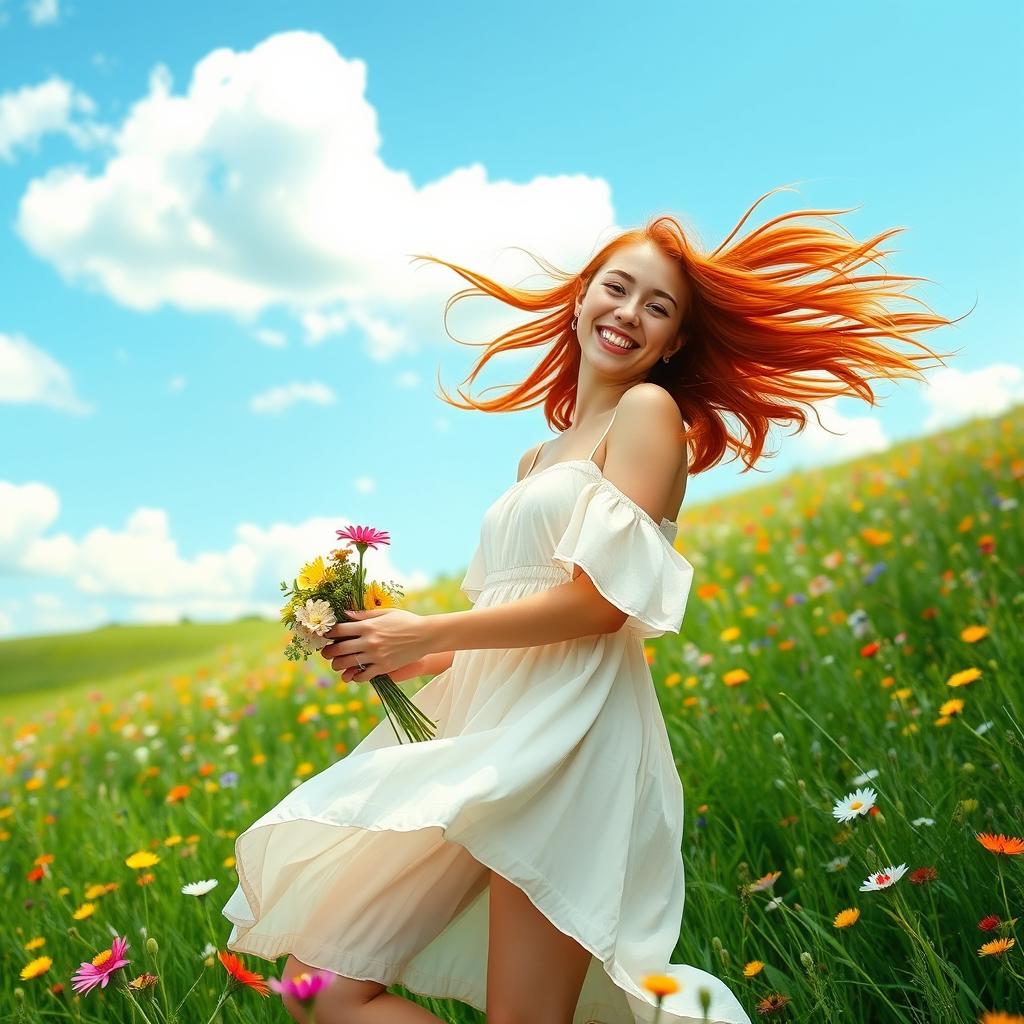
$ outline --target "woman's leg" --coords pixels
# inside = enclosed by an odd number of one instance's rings
[[[488,1024],[571,1024],[592,954],[572,938],[558,930],[537,908],[522,890],[497,873],[491,871],[490,886],[486,1016]]]
[[[403,1024],[447,1024],[422,1007],[400,996],[386,992],[386,985],[377,982],[336,976],[334,981],[315,1000],[312,1024]],[[314,970],[290,954],[284,969],[284,977],[289,978],[304,971],[310,973]],[[285,1008],[295,1020],[305,1023],[307,1019],[299,1002],[291,996],[282,996]]]

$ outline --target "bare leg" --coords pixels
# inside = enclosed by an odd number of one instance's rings
[[[448,1024],[424,1008],[401,996],[387,992],[381,983],[338,976],[317,998],[313,1005],[313,1015],[308,1024]],[[312,973],[314,969],[290,955],[284,969],[284,976],[290,978],[302,972]],[[284,1006],[294,1019],[305,1024],[308,1019],[298,1001],[289,996],[283,996]]]

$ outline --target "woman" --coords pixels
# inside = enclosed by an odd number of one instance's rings
[[[696,967],[668,962],[679,935],[683,904],[682,789],[643,650],[643,639],[680,631],[694,568],[672,545],[688,473],[711,468],[730,446],[753,468],[772,420],[807,422],[799,405],[846,392],[874,399],[862,369],[889,377],[919,374],[914,363],[934,354],[910,336],[952,322],[930,312],[889,310],[901,276],[856,274],[891,231],[862,244],[826,228],[787,223],[814,210],[780,217],[726,247],[753,207],[724,243],[708,256],[696,251],[675,219],[663,216],[608,243],[584,269],[548,291],[511,289],[447,263],[484,293],[541,316],[494,341],[469,378],[497,351],[531,344],[550,347],[532,375],[505,398],[459,406],[504,412],[538,403],[560,436],[523,454],[515,483],[485,511],[479,544],[462,583],[473,610],[427,616],[392,608],[359,612],[329,631],[335,641],[321,652],[347,681],[438,673],[412,700],[439,724],[434,741],[401,744],[385,719],[342,760],[297,788],[236,839],[239,886],[223,911],[234,924],[228,948],[275,959],[287,952],[286,977],[320,966],[340,975],[316,1002],[317,1022],[436,1023],[437,1016],[385,989],[395,982],[422,994],[459,999],[486,1011],[488,1024],[631,1024],[655,1020],[657,999],[641,985],[646,974],[670,974],[680,988],[661,1003],[662,1024],[749,1024],[749,1017],[725,983]],[[908,340],[926,354],[901,355],[874,339]],[[730,434],[723,412],[742,421],[748,439]]]

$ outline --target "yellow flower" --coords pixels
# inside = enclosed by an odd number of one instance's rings
[[[25,980],[37,977],[48,970],[52,963],[52,958],[45,956],[33,960],[26,965],[20,973],[20,979]]]
[[[95,904],[91,902],[85,902],[72,914],[74,920],[82,920],[92,916],[95,910]]]
[[[1011,938],[999,938],[986,943],[981,946],[978,951],[980,956],[999,956],[1011,949],[1015,944],[1015,939]]]
[[[836,928],[844,928],[852,926],[859,919],[860,913],[859,909],[855,908],[848,908],[839,912],[834,918],[833,925]]]
[[[45,938],[40,937],[35,937],[23,947],[27,951],[31,951],[45,944]]]
[[[159,863],[160,858],[151,852],[145,851],[139,851],[129,856],[125,861],[126,866],[134,869],[147,868]]]
[[[941,716],[952,716],[961,713],[964,707],[965,702],[960,699],[952,699],[947,701],[940,707],[939,712]]]
[[[295,771],[298,776],[302,776],[310,774],[314,770],[314,766],[311,762],[305,761],[296,767]]]
[[[764,967],[764,962],[757,960],[752,960],[745,965],[743,969],[743,973],[745,977],[754,977],[762,971]]]
[[[303,566],[296,580],[297,586],[301,589],[313,589],[326,579],[327,575],[322,556],[318,556]]]
[[[749,674],[744,669],[740,668],[729,671],[722,676],[724,684],[731,687],[742,684],[750,679]]]
[[[952,675],[947,682],[947,686],[954,687],[958,687],[968,685],[981,677],[982,673],[979,669],[973,667],[961,671]]]
[[[740,635],[740,629],[734,625],[721,631],[719,639],[725,642],[730,642],[737,639]]]
[[[102,884],[96,884],[88,887],[83,897],[87,900],[95,900],[106,894],[107,890],[106,886]]]
[[[390,607],[394,607],[394,602],[388,593],[381,588],[375,581],[371,581],[364,591],[364,608],[368,609]]]
[[[968,643],[974,643],[982,639],[987,635],[989,631],[987,627],[983,625],[974,625],[966,627],[961,631],[960,636],[961,640]]]

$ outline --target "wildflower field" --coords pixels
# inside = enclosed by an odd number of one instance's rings
[[[677,545],[697,569],[682,633],[645,645],[686,793],[686,906],[674,960],[695,964],[727,980],[753,1017],[811,1022],[941,1024],[1024,1020],[1024,686],[1024,542],[1020,503],[1024,472],[1024,406],[848,463],[795,475],[724,500],[683,508]],[[271,985],[284,966],[224,952],[230,926],[219,910],[235,886],[233,838],[290,788],[344,756],[383,715],[369,684],[342,683],[317,656],[302,664],[285,661],[283,626],[222,626],[224,642],[170,668],[124,654],[125,626],[109,656],[109,679],[37,672],[46,650],[26,662],[7,655],[22,641],[0,644],[2,776],[0,781],[1,1021],[283,1022],[291,1020]],[[467,607],[457,577],[406,598],[402,606],[424,613]],[[442,1018],[463,1024],[484,1018],[466,1005],[416,998]],[[11,665],[34,674],[31,689],[11,682]],[[87,637],[53,639],[51,647],[91,647]]]

